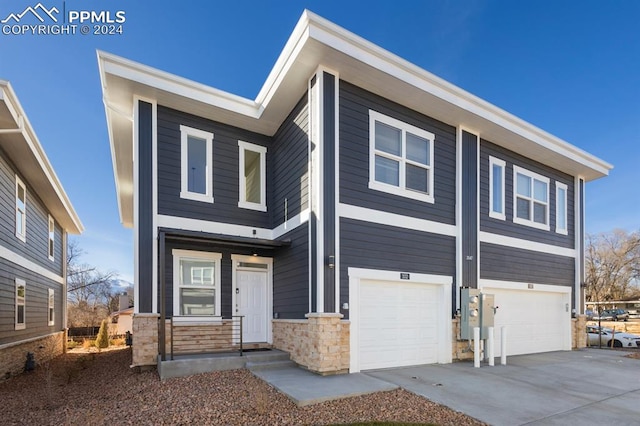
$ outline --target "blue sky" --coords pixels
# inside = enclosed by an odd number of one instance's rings
[[[609,177],[587,184],[587,233],[599,233],[621,228],[631,231],[640,229],[640,34],[637,24],[640,19],[640,2],[634,1],[403,1],[226,1],[173,1],[42,0],[43,6],[61,10],[126,11],[122,35],[0,35],[0,79],[10,80],[47,154],[86,228],[78,243],[87,253],[83,260],[104,270],[117,270],[123,279],[133,281],[133,232],[120,226],[105,118],[95,52],[98,48],[250,99],[254,99],[305,7],[452,83],[601,158],[616,166]],[[0,19],[36,5],[38,1],[13,0],[0,3]]]

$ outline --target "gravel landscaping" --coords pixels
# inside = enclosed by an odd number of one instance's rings
[[[391,391],[327,402],[299,408],[284,395],[246,370],[236,370],[203,374],[160,382],[155,371],[136,373],[130,370],[131,351],[127,348],[93,353],[70,352],[31,373],[21,375],[0,383],[0,400],[3,406],[1,424],[6,425],[106,425],[121,424],[144,425],[148,424],[249,425],[323,425],[380,421],[450,425],[482,425],[483,423],[403,390]]]

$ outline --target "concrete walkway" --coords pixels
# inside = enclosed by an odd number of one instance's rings
[[[507,366],[473,368],[473,364],[468,362],[393,369],[366,373],[370,376],[395,384],[409,391],[493,425],[640,425],[640,360],[626,358],[627,353],[620,351],[585,349],[571,352],[557,352],[509,357]]]

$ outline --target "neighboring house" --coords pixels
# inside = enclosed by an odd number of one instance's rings
[[[296,362],[320,374],[426,363],[446,363],[462,356],[458,317],[460,287],[476,287],[496,296],[496,328],[508,327],[508,354],[572,349],[572,310],[582,311],[583,254],[585,182],[606,176],[612,166],[306,10],[255,100],[247,99],[103,52],[98,55],[121,221],[135,230],[134,365],[155,364],[158,351],[165,358],[171,322],[223,324],[221,317],[244,316],[244,341],[270,345],[288,351]]]
[[[0,377],[8,377],[24,369],[27,352],[33,352],[38,363],[63,352],[66,344],[65,334],[66,324],[66,251],[68,234],[80,234],[83,229],[82,224],[47,158],[33,129],[9,82],[0,80],[0,196],[2,200],[0,212]]]

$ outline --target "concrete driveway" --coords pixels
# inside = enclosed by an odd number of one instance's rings
[[[461,362],[453,364],[400,368],[367,372],[367,375],[395,384],[409,391],[493,425],[640,425],[640,360],[625,357],[628,353],[603,349],[584,349],[570,352],[557,352],[509,357],[507,366],[497,365],[493,367],[483,364],[480,369],[475,369],[472,362]]]

